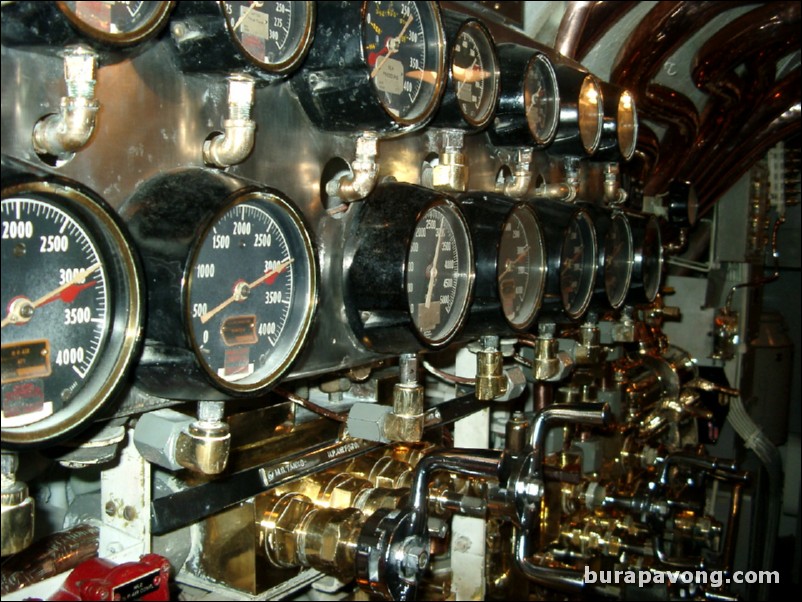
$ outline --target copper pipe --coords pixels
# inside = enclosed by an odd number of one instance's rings
[[[610,81],[628,89],[643,89],[652,79],[673,53],[713,18],[729,9],[741,7],[743,3],[723,2],[658,2],[654,8],[647,14],[622,47],[613,65]]]
[[[619,20],[639,3],[632,1],[611,1],[597,1],[593,7],[588,22],[580,38],[576,42],[573,58],[581,61],[599,41]]]
[[[638,108],[640,113],[647,116],[654,121],[669,126],[661,142],[661,150],[680,149],[690,148],[696,138],[699,127],[699,117],[694,103],[684,95],[660,84],[650,84],[638,101]],[[684,162],[686,155],[681,152],[661,152],[659,159],[651,172],[650,178],[644,190],[644,194],[651,196],[665,191],[672,178]]]
[[[770,4],[751,11],[731,22],[708,40],[696,55],[692,73],[693,81],[698,88],[714,96],[705,108],[701,130],[683,169],[682,179],[697,181],[712,167],[705,157],[714,156],[727,139],[736,136],[745,115],[751,112],[757,95],[774,83],[775,62],[800,46],[800,15],[802,8],[798,2],[784,2]],[[749,64],[748,77],[742,79],[734,70],[743,63]],[[738,124],[737,130],[730,124]]]
[[[558,29],[555,41],[555,49],[564,56],[571,58],[575,58],[575,52],[577,44],[582,37],[591,12],[596,2],[584,1],[570,1],[566,3],[566,8]]]
[[[757,103],[752,115],[741,128],[739,138],[719,154],[727,159],[722,161],[715,170],[711,170],[697,184],[700,201],[700,215],[706,213],[715,201],[772,146],[800,129],[800,70],[795,70],[781,80]]]
[[[727,531],[723,547],[722,555],[724,559],[724,571],[727,572],[732,569],[734,562],[734,550],[737,537],[739,523],[743,483],[738,482],[733,485],[733,488],[727,527]]]

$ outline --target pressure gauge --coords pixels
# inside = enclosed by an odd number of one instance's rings
[[[92,39],[117,46],[126,46],[141,42],[155,35],[168,21],[174,2],[158,1],[104,1],[61,1],[55,3],[73,26]]]
[[[498,49],[501,70],[500,95],[496,118],[489,130],[493,144],[507,146],[532,146],[545,147],[551,144],[558,125],[560,114],[561,93],[551,60],[544,54],[532,48],[515,44],[499,44]]]
[[[463,117],[469,124],[477,128],[483,128],[493,117],[498,99],[499,73],[498,62],[492,37],[484,25],[476,20],[469,20],[462,25],[457,34],[451,53],[450,64],[451,82],[458,106]]]
[[[632,231],[626,215],[620,212],[615,212],[611,217],[604,240],[604,286],[608,301],[613,308],[619,308],[624,302],[629,291],[634,263],[634,249]]]
[[[596,274],[597,241],[594,226],[588,213],[583,210],[578,210],[573,215],[565,231],[560,256],[559,273],[561,301],[566,314],[572,318],[578,318],[582,316],[588,307],[593,290]]]
[[[558,320],[562,317],[574,320],[581,318],[587,310],[593,297],[598,268],[598,236],[590,209],[555,201],[538,199],[533,206],[544,229],[548,259],[547,283],[543,306],[543,310],[550,320]]]
[[[446,79],[446,45],[440,10],[436,2],[394,1],[355,3],[317,3],[318,21],[327,24],[326,32],[319,32],[306,60],[304,67],[292,81],[300,101],[310,118],[319,128],[329,131],[352,132],[356,130],[371,130],[386,134],[404,132],[421,127],[433,116],[439,105]]]
[[[360,206],[347,237],[343,268],[345,275],[344,306],[355,334],[369,349],[385,353],[411,352],[422,348],[439,349],[458,339],[470,307],[473,293],[475,269],[472,242],[464,215],[453,199],[429,189],[408,184],[388,183],[379,185]]]
[[[547,275],[547,260],[544,234],[534,210],[528,203],[514,201],[508,197],[483,193],[465,193],[458,199],[469,225],[476,266],[476,281],[472,306],[464,332],[473,338],[491,334],[514,334],[526,331],[533,323],[541,307]]]
[[[91,418],[118,393],[137,350],[143,314],[139,271],[135,256],[117,220],[101,200],[66,182],[29,181],[4,187],[2,194],[2,446],[20,447],[60,441],[88,424]]]
[[[140,248],[149,284],[148,315],[160,317],[147,323],[145,352],[136,373],[141,388],[153,394],[178,399],[227,399],[263,393],[285,374],[305,343],[317,305],[317,264],[311,238],[299,211],[286,196],[274,189],[246,187],[231,177],[192,169],[158,177],[141,188],[121,209]]]
[[[295,68],[304,58],[313,38],[314,26],[314,3],[309,1],[258,2],[252,1],[222,1],[221,5],[229,34],[242,55],[260,68],[272,73],[285,73]]]
[[[559,120],[560,97],[555,72],[549,59],[544,55],[539,53],[534,55],[527,65],[524,81],[524,100],[527,122],[534,141],[538,146],[544,147],[551,143],[556,131]]]
[[[652,303],[659,292],[662,281],[662,275],[664,258],[660,225],[658,218],[654,215],[648,216],[630,215],[629,220],[631,225],[634,247],[634,258],[632,279],[627,301],[631,303]]]
[[[603,121],[601,137],[594,159],[608,161],[628,161],[634,153],[637,140],[638,123],[634,97],[629,91],[605,82],[600,82],[601,89],[603,96]]]
[[[415,224],[413,237],[410,243],[405,266],[407,299],[414,329],[423,342],[429,347],[439,347],[449,342],[465,319],[470,302],[473,265],[472,249],[466,222],[456,205],[448,199],[440,198],[429,205]]]
[[[602,86],[594,76],[566,64],[560,64],[555,70],[560,92],[560,113],[559,122],[553,143],[548,150],[552,154],[582,157],[594,154],[600,146],[604,118]]]

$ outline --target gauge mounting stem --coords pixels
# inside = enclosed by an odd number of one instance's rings
[[[79,45],[66,48],[62,54],[64,61],[64,74],[67,92],[61,99],[59,112],[42,117],[34,127],[32,139],[34,150],[41,155],[51,155],[64,159],[68,158],[87,144],[94,130],[99,104],[95,98],[96,71],[98,57],[91,49]]]
[[[346,203],[362,200],[370,194],[376,185],[379,169],[377,160],[378,154],[378,137],[375,132],[365,131],[356,140],[355,160],[350,164],[350,171],[341,172],[326,184],[326,192],[331,197],[335,197]]]
[[[240,163],[248,157],[254,147],[256,123],[250,117],[254,102],[254,79],[249,76],[241,74],[234,74],[228,78],[228,104],[229,118],[223,121],[224,132],[214,135],[206,140],[203,145],[203,161],[208,165],[220,168],[226,168]]]
[[[503,189],[504,194],[514,198],[522,198],[528,190],[532,179],[531,165],[533,157],[533,152],[531,148],[527,147],[522,147],[516,150],[516,154],[512,175],[504,182]]]

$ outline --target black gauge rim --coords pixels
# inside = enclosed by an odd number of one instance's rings
[[[481,21],[474,19],[468,19],[459,29],[455,37],[455,43],[449,58],[449,67],[454,85],[454,94],[457,94],[457,82],[453,75],[453,57],[456,46],[456,42],[460,36],[466,33],[469,29],[473,31],[474,40],[478,44],[479,39],[492,59],[491,93],[492,97],[488,103],[484,116],[478,119],[472,118],[463,111],[462,105],[457,96],[457,103],[460,113],[467,123],[478,129],[486,127],[494,117],[499,100],[500,88],[500,72],[498,56],[493,38],[486,26]]]
[[[314,36],[316,10],[314,1],[294,2],[294,4],[303,4],[306,9],[306,17],[304,23],[304,32],[301,37],[300,42],[286,60],[276,63],[261,61],[252,55],[241,43],[226,12],[224,0],[217,0],[224,19],[226,29],[232,41],[244,59],[265,71],[278,75],[285,74],[295,69],[305,58],[311,46]]]
[[[451,328],[442,337],[433,339],[425,336],[419,329],[414,319],[410,316],[410,326],[418,339],[427,347],[433,349],[439,349],[448,345],[457,337],[464,326],[469,315],[474,294],[475,274],[475,260],[470,232],[468,223],[461,209],[457,203],[446,197],[439,197],[425,205],[418,213],[412,227],[412,233],[425,215],[432,209],[438,206],[446,207],[456,217],[456,221],[461,229],[466,243],[465,248],[467,256],[467,270],[465,299],[460,308],[458,317]],[[406,298],[407,294],[408,278],[407,266],[409,262],[410,248],[409,244],[404,257],[404,279],[403,284]],[[408,309],[409,305],[408,299],[406,303]],[[410,236],[410,245],[412,241],[412,236]]]
[[[579,111],[578,120],[580,139],[585,151],[589,155],[594,154],[598,149],[601,139],[604,113],[603,106],[603,100],[601,86],[596,78],[589,73],[584,79],[580,87],[579,97],[577,106]],[[596,102],[596,114],[593,120],[595,123],[595,130],[592,141],[589,145],[585,138],[582,125],[583,117],[582,100],[588,93],[588,86],[592,86],[597,97]]]
[[[548,78],[553,92],[554,100],[554,116],[545,136],[539,135],[531,123],[529,111],[526,112],[526,121],[531,135],[534,141],[538,146],[545,147],[552,143],[556,135],[558,129],[560,118],[560,103],[561,105],[559,85],[554,67],[550,59],[544,54],[536,52],[529,61],[526,68],[527,75],[530,70],[542,66]],[[524,106],[528,108],[529,104],[524,91]]]
[[[634,154],[637,144],[638,127],[639,125],[636,105],[634,95],[628,90],[624,90],[620,93],[617,114],[617,139],[620,152],[624,161],[630,160]],[[622,144],[622,132],[624,128],[622,127],[625,122],[622,118],[622,111],[630,115],[629,119],[631,130],[631,139],[628,145]],[[628,97],[631,108],[623,107],[622,110],[622,105]]]
[[[582,273],[581,294],[577,294],[578,303],[574,301],[570,307],[566,306],[562,293],[562,250],[560,264],[560,277],[561,301],[565,312],[572,319],[580,318],[587,311],[593,295],[597,271],[598,245],[596,229],[589,213],[583,209],[579,209],[573,214],[569,223],[564,232],[570,228],[572,223],[578,223],[589,237],[591,242],[591,256]],[[566,235],[563,240],[568,240]]]
[[[288,198],[277,190],[266,188],[246,189],[235,192],[212,217],[200,233],[194,245],[185,268],[182,306],[186,337],[199,365],[215,387],[229,394],[242,395],[264,390],[273,385],[288,369],[304,347],[316,312],[318,297],[318,267],[315,248],[309,230],[301,213]],[[241,204],[255,201],[275,206],[287,216],[303,244],[309,288],[303,300],[295,299],[293,303],[303,302],[305,308],[295,340],[289,345],[289,351],[281,362],[266,375],[251,383],[234,382],[223,379],[210,368],[207,362],[201,360],[201,352],[193,335],[193,324],[190,308],[191,293],[197,260],[209,233],[222,217]],[[294,269],[301,267],[295,259]]]
[[[138,352],[144,316],[144,300],[138,258],[126,235],[109,208],[100,199],[70,187],[47,182],[29,182],[10,186],[2,190],[2,199],[17,197],[33,199],[56,204],[92,235],[105,262],[110,291],[118,301],[112,303],[109,329],[104,348],[86,383],[71,401],[70,407],[32,424],[2,430],[2,442],[4,446],[18,448],[51,444],[64,439],[88,425],[91,418],[119,392]]]
[[[607,239],[615,227],[615,221],[624,224],[628,247],[627,258],[627,268],[625,280],[623,284],[619,284],[620,288],[618,295],[614,298],[611,292],[611,288],[607,276],[607,266],[605,266],[605,291],[608,301],[613,309],[621,307],[626,299],[629,292],[635,261],[634,240],[631,226],[625,214],[617,212],[612,214],[605,242],[605,260],[608,256]]]
[[[167,23],[170,14],[175,5],[175,1],[158,1],[159,7],[147,20],[134,31],[120,34],[114,34],[96,29],[79,18],[67,5],[65,1],[59,1],[55,3],[61,12],[75,28],[85,35],[92,39],[108,44],[121,47],[128,46],[142,42],[157,34]]]
[[[437,70],[437,76],[432,95],[423,107],[416,111],[409,117],[402,117],[393,114],[382,100],[373,78],[369,77],[369,83],[374,97],[383,110],[390,118],[394,122],[403,127],[422,126],[433,116],[439,106],[445,86],[446,72],[446,64],[445,35],[439,3],[431,1],[415,2],[419,7],[428,6],[429,14],[434,21],[434,27],[438,36],[437,47],[438,51]],[[360,50],[364,65],[369,69],[363,41],[366,24],[365,18],[370,0],[362,3],[360,31]],[[422,20],[424,15],[419,11]]]
[[[544,231],[537,213],[531,205],[525,202],[522,202],[517,204],[512,208],[504,222],[504,226],[511,219],[514,213],[521,211],[529,214],[533,219],[537,229],[538,246],[538,250],[542,259],[541,265],[537,267],[536,271],[540,280],[536,296],[536,300],[529,314],[526,319],[516,322],[509,317],[506,312],[502,311],[505,319],[511,328],[518,331],[527,331],[536,319],[542,307],[546,289],[546,285],[548,277],[548,258]],[[500,262],[497,262],[497,270],[502,268]],[[499,289],[499,298],[501,298],[501,292]]]

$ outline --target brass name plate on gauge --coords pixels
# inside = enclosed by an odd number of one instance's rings
[[[2,346],[2,381],[4,385],[15,382],[47,377],[51,374],[50,353],[50,347],[48,339],[26,341]]]
[[[233,316],[225,320],[221,328],[221,335],[226,346],[247,345],[252,345],[256,343],[258,339],[256,331],[256,315],[243,315],[241,316]]]

